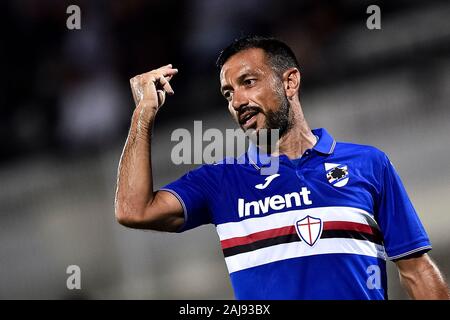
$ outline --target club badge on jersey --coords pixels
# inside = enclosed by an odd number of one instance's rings
[[[331,163],[325,163],[324,165],[328,182],[334,186],[337,187],[342,187],[346,185],[348,183],[349,179],[348,166],[346,165]]]
[[[323,229],[322,222],[323,221],[319,218],[312,217],[308,215],[302,219],[296,221],[295,226],[296,224],[296,230],[300,238],[311,247],[315,244],[320,237]]]

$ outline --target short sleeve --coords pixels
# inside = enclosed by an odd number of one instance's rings
[[[381,187],[378,208],[377,219],[383,234],[386,253],[391,260],[399,259],[418,252],[425,252],[431,249],[431,244],[428,236],[418,216],[399,176],[388,157],[384,154],[384,160],[381,177]]]
[[[187,230],[195,228],[202,225],[212,223],[210,204],[211,195],[216,187],[216,182],[213,175],[207,168],[207,166],[200,167],[200,168],[190,171],[178,179],[168,184],[159,190],[170,192],[179,200],[183,207],[185,220],[183,226],[176,232],[183,232]]]

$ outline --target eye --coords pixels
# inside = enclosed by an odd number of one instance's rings
[[[256,80],[257,79],[250,78],[249,79],[245,79],[244,81],[244,85],[249,86],[251,86],[255,84]]]
[[[226,100],[230,100],[231,98],[231,93],[230,91],[226,91],[223,93],[223,97],[224,96]]]

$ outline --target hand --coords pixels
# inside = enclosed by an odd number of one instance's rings
[[[131,88],[136,107],[144,109],[154,116],[159,108],[164,104],[166,93],[171,95],[175,94],[169,82],[175,74],[177,74],[178,70],[173,68],[171,64],[167,65],[151,71],[134,77],[130,79]]]

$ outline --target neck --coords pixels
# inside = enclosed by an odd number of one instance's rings
[[[289,159],[295,159],[301,157],[306,150],[312,148],[315,144],[317,140],[310,128],[303,114],[301,106],[298,99],[291,104],[291,112],[293,121],[291,129],[281,137],[277,143],[278,154],[273,153],[273,155],[285,154]]]

